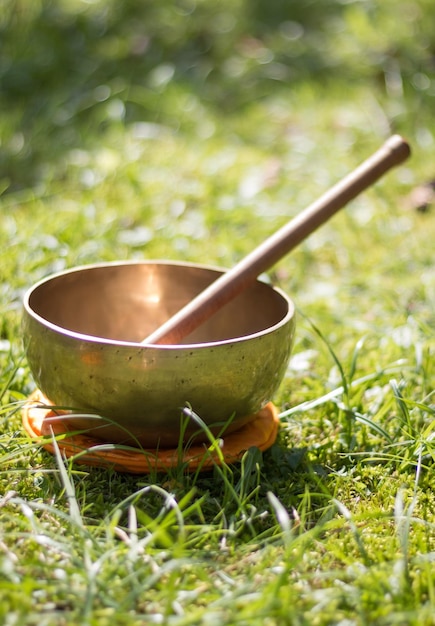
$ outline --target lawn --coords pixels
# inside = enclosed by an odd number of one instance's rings
[[[431,0],[312,0],[306,3],[280,0],[156,0],[115,2],[111,0],[5,0],[0,17],[0,401],[0,622],[6,625],[246,625],[345,626],[435,623],[434,324],[434,191],[435,8]],[[286,375],[274,399],[282,423],[276,443],[263,454],[251,447],[238,464],[217,466],[207,473],[188,473],[183,465],[155,474],[134,475],[83,465],[46,451],[23,432],[21,410],[35,386],[26,361],[20,325],[23,293],[36,282],[54,272],[84,264],[121,259],[173,259],[230,267],[370,155],[394,132],[407,137],[413,156],[354,201],[267,273],[269,279],[292,297],[297,309],[297,337]]]

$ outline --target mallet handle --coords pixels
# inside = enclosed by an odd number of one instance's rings
[[[262,273],[269,269],[279,260],[293,249],[340,209],[384,175],[390,169],[406,160],[410,154],[410,147],[402,137],[395,135],[388,139],[380,149],[303,211],[262,243],[232,268],[221,276],[144,340],[142,344],[177,344],[228,302],[240,293]]]

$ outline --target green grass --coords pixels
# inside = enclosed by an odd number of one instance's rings
[[[433,207],[415,211],[408,198],[414,188],[433,179],[434,9],[430,0],[370,2],[188,2],[60,2],[8,0],[1,12],[0,121],[0,621],[6,625],[113,624],[233,625],[433,625],[435,608],[434,333]],[[52,272],[80,264],[119,259],[170,258],[230,266],[367,157],[392,132],[404,133],[412,145],[413,158],[364,194],[269,272],[270,279],[293,297],[298,311],[297,340],[287,374],[275,398],[282,424],[277,443],[264,454],[249,449],[240,464],[189,475],[182,466],[161,474],[134,476],[80,466],[44,451],[23,433],[20,409],[34,386],[24,355],[20,326],[22,295],[33,283]]]

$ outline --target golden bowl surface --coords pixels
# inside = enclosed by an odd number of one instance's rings
[[[224,270],[201,265],[174,262],[140,261],[83,266],[48,277],[32,287],[24,297],[23,332],[28,362],[36,384],[53,405],[70,408],[75,414],[67,418],[76,429],[86,428],[102,440],[140,445],[146,447],[172,447],[194,436],[206,440],[207,436],[195,420],[186,416],[182,409],[189,406],[215,434],[220,434],[225,423],[228,432],[238,429],[270,400],[283,378],[291,352],[295,326],[293,303],[283,292],[258,280],[178,345],[141,345],[142,340],[220,275]]]

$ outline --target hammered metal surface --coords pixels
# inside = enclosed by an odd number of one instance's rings
[[[284,376],[291,350],[294,332],[294,307],[285,294],[260,281],[256,282],[177,346],[149,346],[140,344],[142,339],[213,281],[223,270],[190,264],[151,261],[147,262],[121,262],[77,268],[45,279],[30,289],[24,298],[23,332],[28,361],[36,384],[53,404],[72,408],[75,412],[98,414],[106,419],[89,416],[71,418],[77,428],[92,428],[94,434],[107,441],[137,443],[144,446],[174,446],[180,441],[180,424],[183,420],[184,441],[200,431],[199,439],[207,439],[196,422],[183,416],[182,408],[189,404],[216,435],[232,416],[228,432],[241,426],[270,400]]]

